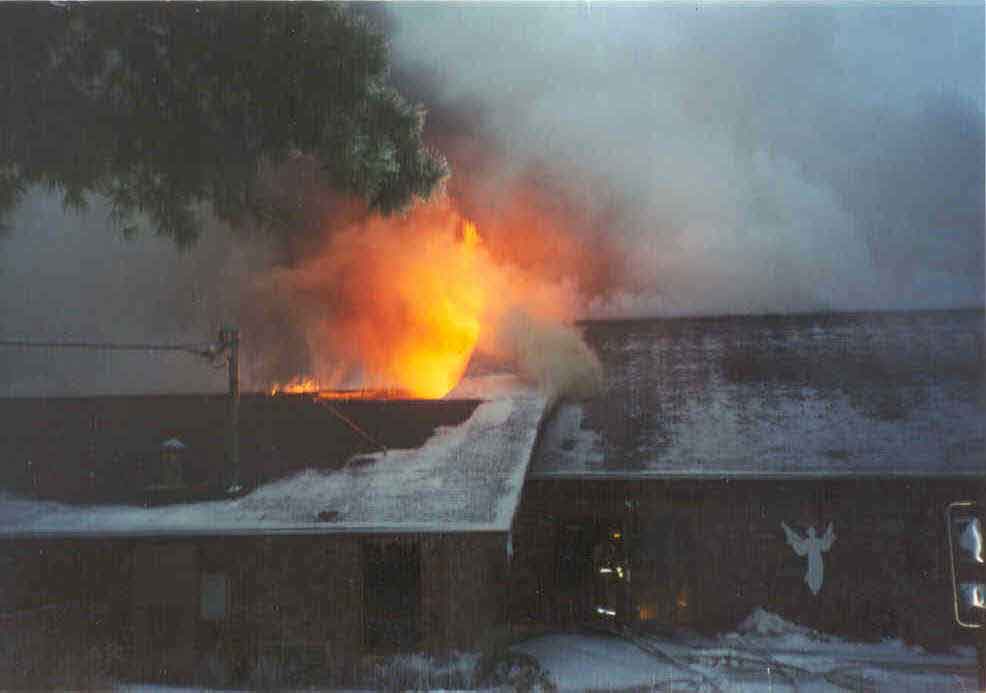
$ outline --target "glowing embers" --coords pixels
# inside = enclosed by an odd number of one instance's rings
[[[657,607],[656,603],[647,603],[639,605],[638,610],[638,619],[642,622],[647,622],[656,620],[657,616]]]
[[[394,400],[415,399],[412,393],[406,390],[395,388],[332,389],[322,387],[317,379],[307,377],[294,379],[284,384],[275,384],[270,387],[268,392],[270,396],[293,395],[310,395],[321,400]]]
[[[409,391],[395,388],[388,388],[386,389],[333,390],[319,390],[316,397],[321,400],[395,400],[416,399]]]
[[[307,377],[300,377],[283,384],[275,383],[270,386],[269,393],[272,396],[280,394],[313,394],[319,392],[319,386],[318,381],[313,378]]]

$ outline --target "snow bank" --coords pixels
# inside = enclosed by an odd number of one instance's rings
[[[758,608],[739,624],[737,632],[725,637],[738,637],[742,635],[746,635],[762,637],[797,636],[813,640],[829,637],[818,633],[806,627],[787,621],[777,614]]]
[[[829,636],[787,621],[773,613],[758,609],[740,624],[736,631],[713,639],[679,632],[670,637],[592,634],[552,634],[520,643],[514,649],[535,656],[554,684],[563,690],[647,688],[682,691],[835,691],[850,690],[889,691],[976,690],[975,652],[970,647],[943,655],[932,655],[894,639],[878,643],[860,643]]]
[[[898,639],[888,639],[875,643],[861,643],[822,633],[788,621],[769,611],[757,609],[739,625],[736,632],[721,636],[718,644],[724,650],[760,660],[765,670],[768,665],[789,679],[831,684],[831,690],[847,687],[868,690],[929,690],[974,689],[975,673],[975,655],[971,648],[960,648],[948,654],[929,654],[922,647],[909,645]]]
[[[740,624],[736,631],[722,636],[722,642],[732,644],[748,644],[778,652],[830,653],[834,654],[852,652],[865,659],[888,659],[895,660],[927,657],[926,651],[919,646],[908,645],[899,639],[886,639],[877,643],[861,643],[847,640],[840,637],[819,632],[804,626],[787,621],[777,614],[761,609],[757,609]]]
[[[760,691],[778,693],[785,691],[838,692],[849,690],[900,692],[916,691],[975,690],[975,654],[971,647],[945,655],[932,655],[894,640],[881,643],[859,643],[828,636],[789,621],[759,608],[740,624],[736,631],[713,639],[678,631],[670,637],[649,637],[588,632],[547,634],[512,645],[510,652],[537,660],[525,684],[512,683],[510,676],[484,677],[481,657],[474,653],[456,653],[441,659],[421,654],[403,654],[380,659],[365,674],[366,684],[378,689],[421,690],[453,689],[464,690],[550,690],[550,684],[561,690],[618,690],[703,691],[724,693]],[[120,690],[172,691],[166,687],[124,687]],[[516,658],[500,656],[500,661],[516,668]]]
[[[471,688],[475,677],[480,657],[475,653],[452,653],[448,658],[438,658],[418,653],[392,655],[375,664],[365,677],[368,683],[378,690],[459,690]]]
[[[734,647],[745,646],[768,650],[774,653],[825,655],[850,658],[861,661],[933,663],[944,666],[962,666],[975,661],[973,648],[957,648],[952,654],[932,655],[919,646],[907,644],[899,639],[885,639],[876,643],[862,643],[819,632],[804,626],[787,621],[778,615],[762,609],[757,609],[738,626],[735,632],[721,636],[720,643]]]

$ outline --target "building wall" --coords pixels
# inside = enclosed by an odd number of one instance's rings
[[[135,661],[141,663],[141,676],[166,680],[174,672],[186,671],[195,666],[194,638],[199,580],[198,556],[195,545],[171,541],[137,543],[129,550],[132,566],[130,573],[130,610],[132,629],[130,635]],[[88,564],[98,561],[95,555],[89,555],[82,561]]]
[[[105,674],[109,661],[115,663],[131,656],[132,630],[131,594],[133,557],[129,547],[120,544],[106,545],[90,541],[48,541],[42,542],[1,540],[0,548],[0,688],[16,690],[102,688],[113,682]]]
[[[506,626],[507,613],[508,575],[507,537],[502,533],[462,533],[453,535],[430,535],[422,538],[422,605],[424,638],[423,643],[428,649],[439,650],[453,648],[464,650],[475,650],[481,648],[500,626]]]
[[[565,540],[574,526],[622,527],[628,577],[610,599],[622,600],[615,619],[637,628],[685,625],[710,629],[732,628],[758,606],[827,632],[867,638],[897,637],[934,647],[948,645],[958,635],[951,622],[947,543],[943,518],[946,503],[964,498],[983,498],[984,484],[956,479],[828,479],[788,481],[674,481],[528,480],[514,527],[514,555],[511,615],[514,622],[566,623],[595,618],[604,621],[611,618],[592,613],[592,599],[600,600],[599,589],[566,581]],[[807,559],[797,556],[787,542],[781,521],[803,536],[812,525],[820,536],[832,521],[836,538],[830,550],[822,554],[825,579],[817,596],[806,585]]]
[[[449,534],[360,535],[344,534],[307,536],[22,540],[0,542],[0,558],[13,569],[0,584],[0,612],[23,611],[70,603],[77,612],[103,614],[81,638],[82,642],[107,637],[125,650],[125,668],[119,675],[141,681],[169,681],[215,685],[249,684],[274,685],[310,671],[321,682],[354,682],[362,667],[393,650],[369,648],[365,637],[366,591],[366,546],[394,542],[417,546],[418,568],[413,649],[437,652],[476,649],[506,621],[507,538],[504,533]],[[224,584],[203,603],[204,581]],[[56,629],[47,635],[57,641],[69,635]],[[217,612],[216,594],[225,602]]]

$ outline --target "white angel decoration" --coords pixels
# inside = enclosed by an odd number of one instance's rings
[[[786,534],[787,542],[793,549],[797,555],[803,557],[807,555],[808,559],[808,569],[804,579],[813,595],[817,595],[821,588],[824,577],[823,561],[821,553],[829,550],[835,539],[835,535],[833,531],[833,524],[830,522],[825,533],[822,537],[816,537],[814,525],[808,528],[807,537],[802,538],[785,523],[780,523]]]

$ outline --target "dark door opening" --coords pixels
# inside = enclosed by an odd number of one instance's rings
[[[368,649],[382,652],[414,649],[418,640],[418,605],[420,562],[419,550],[416,543],[396,541],[364,544],[364,584],[365,640]]]
[[[562,612],[558,615],[561,621],[595,625],[625,622],[629,617],[628,604],[630,572],[624,531],[621,523],[598,518],[591,518],[581,521],[568,521],[560,525],[557,540],[557,585]]]

